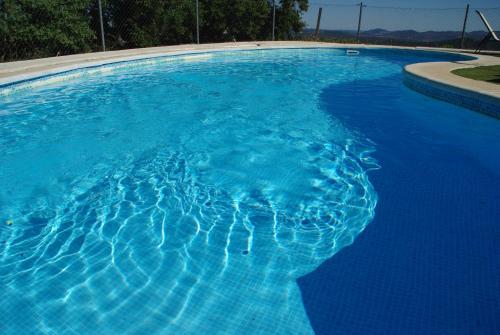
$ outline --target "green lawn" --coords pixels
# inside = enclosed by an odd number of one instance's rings
[[[495,65],[493,66],[483,66],[472,68],[453,70],[452,73],[464,77],[472,79],[485,81],[497,84],[500,84],[500,65]]]

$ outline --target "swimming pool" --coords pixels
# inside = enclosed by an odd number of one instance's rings
[[[500,273],[499,260],[500,123],[494,119],[415,93],[402,84],[402,66],[414,62],[464,59],[458,55],[398,50],[361,50],[359,56],[348,56],[342,49],[291,49],[223,52],[159,58],[74,71],[6,87],[0,99],[0,210],[0,333],[11,334],[190,334],[194,333],[293,334],[496,333],[499,329]]]

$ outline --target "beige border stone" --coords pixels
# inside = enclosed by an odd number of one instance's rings
[[[480,66],[500,65],[500,57],[484,55],[474,55],[478,59],[467,61],[446,62],[418,63],[405,66],[405,72],[424,79],[441,84],[495,98],[500,98],[500,85],[466,78],[453,74],[451,71],[462,68],[468,68]]]

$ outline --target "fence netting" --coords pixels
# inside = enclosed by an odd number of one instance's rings
[[[359,26],[359,42],[409,46],[425,46],[474,49],[486,33],[486,29],[475,10],[480,10],[486,17],[494,29],[500,29],[500,8],[478,8],[470,5],[467,12],[466,6],[449,8],[398,7],[380,6],[364,3],[361,9],[361,3],[343,4],[333,1],[321,0],[319,1],[310,1],[309,10],[302,15],[308,27],[304,31],[304,37],[309,38],[340,42],[357,42]],[[318,36],[314,35],[320,7],[322,9],[321,26]],[[498,45],[492,43],[485,45],[486,49],[500,50]],[[467,19],[462,42],[462,33],[466,15]]]

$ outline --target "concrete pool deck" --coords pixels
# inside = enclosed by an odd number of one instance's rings
[[[117,62],[151,58],[160,56],[199,53],[214,51],[265,49],[274,48],[351,48],[355,49],[380,48],[449,52],[471,55],[462,53],[466,50],[413,47],[397,47],[376,45],[327,43],[322,42],[288,41],[245,42],[183,45],[101,52],[54,57],[40,59],[0,63],[0,86],[5,86],[22,81],[82,68],[103,65]],[[405,83],[410,87],[422,93],[500,118],[500,85],[465,78],[452,74],[451,71],[456,69],[477,66],[500,65],[500,57],[481,55],[472,55],[478,59],[468,61],[423,63],[409,65],[405,67]],[[487,103],[476,103],[480,100]],[[461,98],[466,97],[466,102]]]

